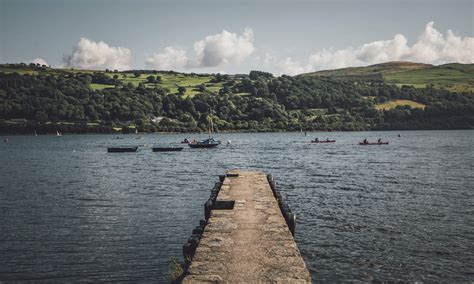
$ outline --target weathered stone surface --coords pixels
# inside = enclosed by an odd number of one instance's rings
[[[216,200],[234,200],[235,204],[233,210],[213,210],[188,272],[189,273],[184,279],[183,283],[232,283],[236,282],[247,283],[263,283],[267,282],[280,283],[311,283],[311,278],[294,240],[286,224],[266,178],[265,174],[259,172],[234,171],[230,173],[237,173],[238,177],[226,177]]]

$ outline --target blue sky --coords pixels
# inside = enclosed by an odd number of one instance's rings
[[[265,70],[278,74],[284,73],[293,74],[317,70],[370,64],[392,60],[406,60],[437,64],[448,62],[472,63],[474,59],[473,18],[473,0],[430,1],[426,0],[404,1],[375,0],[295,1],[250,1],[226,0],[217,1],[100,0],[0,0],[0,63],[43,61],[55,67],[64,66],[93,69],[115,68],[122,69],[171,69],[189,72],[210,72],[247,73],[252,69]]]

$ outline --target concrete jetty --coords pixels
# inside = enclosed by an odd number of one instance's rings
[[[182,283],[225,282],[259,283],[266,282],[293,283],[311,283],[311,277],[301,256],[293,237],[281,212],[265,174],[260,172],[242,171],[228,171],[217,196],[215,208],[210,212],[209,219],[200,240],[190,266]]]

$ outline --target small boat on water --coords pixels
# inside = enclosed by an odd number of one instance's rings
[[[62,136],[62,132],[61,134],[58,130],[56,133],[56,136]]]
[[[112,152],[116,152],[114,153],[121,152],[136,152],[138,150],[138,146],[122,146],[118,147],[109,147],[107,148],[107,152],[111,153]]]
[[[217,147],[220,143],[221,145],[221,141],[215,140],[214,138],[211,138],[200,141],[195,141],[188,143],[188,146],[192,148],[212,148]]]
[[[371,142],[363,143],[365,142],[360,142],[359,145],[387,145],[390,143],[388,142]]]
[[[334,143],[337,141],[335,140],[311,140],[311,143]]]
[[[181,151],[185,148],[183,147],[153,147],[152,150],[154,152],[172,152]]]
[[[213,131],[212,110],[209,117],[210,125],[209,129],[208,127],[209,138],[201,141],[193,141],[188,143],[188,146],[192,148],[214,148],[221,144],[221,141],[214,139],[212,135]]]

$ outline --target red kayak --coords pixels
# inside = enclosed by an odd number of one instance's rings
[[[360,142],[359,145],[387,145],[390,143],[388,142],[376,142],[366,143]]]
[[[311,140],[311,143],[333,143],[337,141],[335,140],[321,140],[319,141]]]

